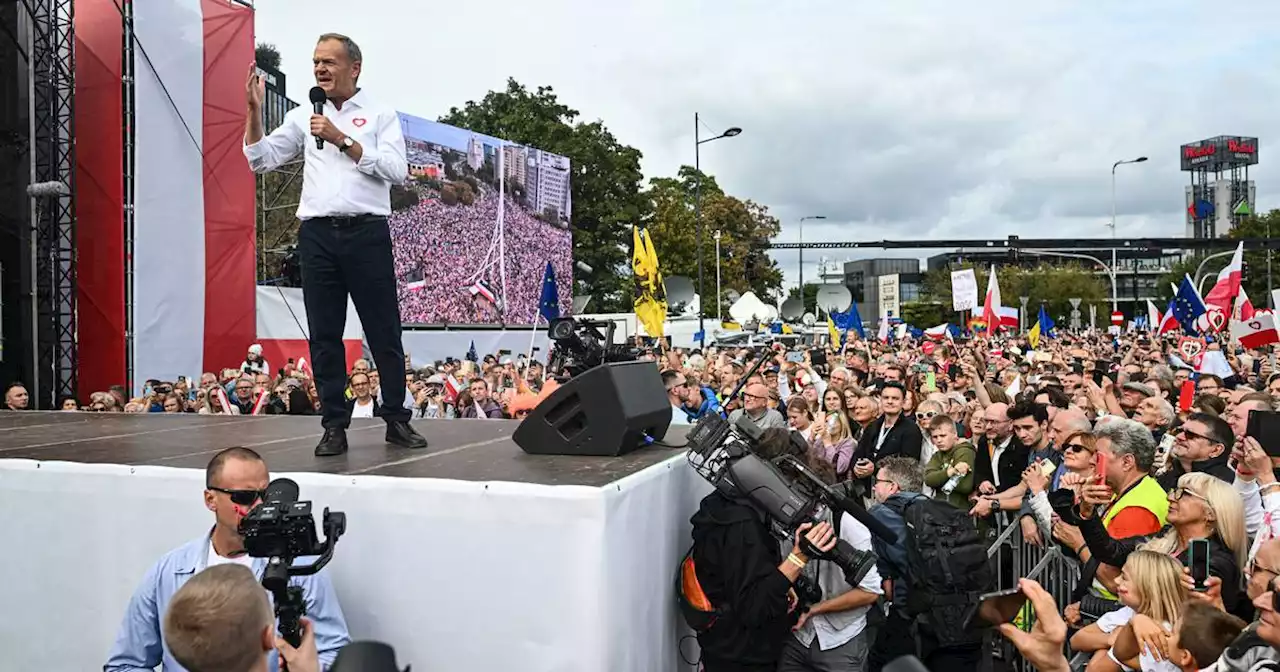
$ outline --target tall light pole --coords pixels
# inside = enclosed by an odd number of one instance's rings
[[[700,299],[699,314],[699,321],[700,345],[705,347],[705,335],[704,312],[701,305],[702,298],[706,295],[704,291],[703,250],[703,226],[700,214],[700,188],[701,182],[700,159],[700,146],[705,143],[720,139],[739,135],[743,130],[738,127],[730,127],[718,136],[706,139],[700,139],[700,121],[699,114],[695,112],[695,170],[696,174],[695,193],[695,218],[697,230],[698,282],[698,291]]]
[[[1121,165],[1139,163],[1148,161],[1147,156],[1141,156],[1135,159],[1116,161],[1113,165],[1111,171],[1111,218],[1108,225],[1111,229],[1113,241],[1116,240],[1116,168]],[[1112,298],[1113,312],[1118,311],[1118,293],[1115,278],[1117,265],[1116,248],[1113,242],[1111,270],[1113,282],[1113,294]]]
[[[803,274],[803,247],[798,249],[799,255],[799,290],[802,307],[802,314],[806,308],[805,304]],[[807,220],[826,220],[825,216],[819,215],[817,216],[805,216],[799,219],[799,242],[803,245],[803,223]]]
[[[716,255],[716,295],[717,321],[722,323],[721,300],[721,278],[720,255],[720,248],[721,232],[718,228],[713,235],[715,243]]]

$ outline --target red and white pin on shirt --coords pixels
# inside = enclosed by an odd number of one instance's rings
[[[363,127],[367,122],[366,118],[362,118],[356,117],[358,118],[353,118],[352,123],[358,128]]]

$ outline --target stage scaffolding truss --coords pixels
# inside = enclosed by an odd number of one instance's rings
[[[32,184],[54,183],[66,186],[57,194],[33,197],[32,217],[35,303],[33,396],[39,407],[52,407],[56,398],[77,393],[76,248],[74,88],[74,19],[73,0],[20,0],[31,18],[32,38],[30,59]]]

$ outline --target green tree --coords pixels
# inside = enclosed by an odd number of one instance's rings
[[[564,156],[571,161],[572,226],[574,257],[592,268],[591,273],[575,272],[575,295],[593,295],[592,307],[598,312],[631,311],[630,254],[632,225],[642,221],[650,203],[641,190],[643,178],[640,168],[641,151],[620,143],[601,121],[582,122],[578,111],[562,103],[551,87],[528,88],[510,78],[504,91],[490,91],[483,99],[452,108],[439,121]]]
[[[255,50],[255,61],[259,67],[267,68],[278,71],[280,66],[281,58],[278,50],[274,44],[266,43],[259,43]]]
[[[903,321],[920,329],[927,329],[948,322],[956,322],[956,314],[950,310],[950,305],[945,306],[941,303],[934,301],[915,301],[901,304],[900,311]]]
[[[1019,296],[1029,296],[1027,320],[1031,320],[1043,304],[1052,318],[1059,322],[1073,310],[1068,299],[1081,298],[1080,311],[1087,314],[1087,305],[1098,304],[1099,315],[1110,315],[1110,282],[1096,273],[1093,267],[1072,262],[1057,264],[1043,263],[1033,267],[997,266],[997,275],[1004,307],[1020,308]],[[939,303],[948,319],[955,319],[951,291],[951,271],[975,267],[981,305],[988,280],[990,265],[976,267],[970,261],[925,273],[921,291],[922,299]],[[980,314],[981,306],[973,312]]]
[[[805,283],[803,287],[803,304],[808,311],[812,311],[817,305],[817,294],[819,289],[819,285],[815,283]],[[795,298],[800,296],[800,288],[796,287],[791,287],[788,293],[788,298]]]
[[[781,230],[779,220],[768,213],[767,207],[748,200],[744,201],[724,193],[713,177],[703,174],[701,189],[701,225],[703,229],[703,262],[705,288],[704,315],[715,316],[717,303],[710,298],[715,294],[716,258],[715,231],[720,231],[720,267],[722,292],[733,289],[741,293],[752,291],[766,303],[776,299],[781,288],[782,275],[773,259],[766,254],[765,244]],[[697,252],[698,220],[695,213],[695,193],[699,175],[691,166],[682,166],[676,178],[652,178],[647,195],[651,201],[652,214],[645,221],[652,239],[664,277],[679,275],[690,277],[697,284],[698,256]]]

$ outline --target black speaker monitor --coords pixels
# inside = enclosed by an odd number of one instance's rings
[[[602,365],[586,371],[563,384],[539,404],[519,425],[512,438],[526,453],[553,455],[619,456],[644,445],[646,435],[660,441],[666,434],[673,414],[659,371],[653,362],[637,361]]]

